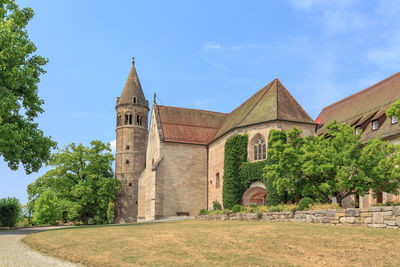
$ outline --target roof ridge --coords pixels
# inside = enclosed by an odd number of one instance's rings
[[[321,114],[323,110],[331,108],[337,105],[350,99],[368,91],[390,80],[398,76],[400,76],[400,72],[398,72],[394,74],[372,85],[366,88],[351,95],[344,98],[329,105],[322,109]]]
[[[174,109],[190,110],[196,111],[200,111],[212,113],[223,114],[224,114],[226,115],[230,113],[227,113],[219,112],[206,110],[198,109],[186,108],[180,107],[176,107],[161,105],[157,105],[158,107],[162,107]]]
[[[284,91],[287,95],[301,110],[311,121],[315,122],[304,109],[293,96],[282,83],[281,83],[279,79],[277,79],[278,83],[284,90]],[[279,111],[279,106],[278,107],[278,109],[277,114]],[[279,119],[279,116],[276,118]],[[277,105],[279,105],[279,101],[278,103]],[[277,93],[278,95],[278,92]]]
[[[182,126],[187,126],[201,128],[216,129],[220,129],[217,127],[213,127],[201,125],[191,124],[179,123],[163,122],[163,124],[173,125]]]

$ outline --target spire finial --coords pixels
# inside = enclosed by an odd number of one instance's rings
[[[156,92],[154,92],[154,98],[153,103],[156,103]]]
[[[135,57],[132,57],[132,63],[134,66],[135,61]]]

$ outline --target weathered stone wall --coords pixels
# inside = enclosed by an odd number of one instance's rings
[[[163,158],[157,168],[156,187],[156,218],[165,217],[176,216],[178,212],[189,212],[191,216],[197,215],[201,209],[206,207],[207,188],[206,185],[207,181],[206,177],[207,173],[207,146],[164,142],[162,142],[162,150]]]
[[[248,146],[248,159],[251,163],[253,161],[252,152],[252,141],[255,136],[261,134],[268,144],[268,137],[271,129],[281,129],[286,131],[294,127],[297,127],[303,131],[303,136],[314,135],[315,125],[293,122],[279,121],[269,122],[236,129],[226,134],[209,145],[208,168],[208,208],[210,209],[214,200],[219,201],[222,205],[222,191],[224,167],[224,149],[226,140],[233,135],[240,134],[248,134],[249,141]],[[219,173],[220,181],[219,188],[216,183],[216,174]]]
[[[197,216],[198,219],[209,220],[241,220],[245,221],[250,220],[260,220],[270,222],[294,222],[317,223],[336,225],[363,225],[374,228],[387,228],[400,229],[400,206],[386,207],[373,207],[366,209],[359,209],[353,208],[337,210],[333,209],[327,210],[317,210],[288,212],[269,212],[257,214],[258,213],[241,213],[210,215],[203,215]]]

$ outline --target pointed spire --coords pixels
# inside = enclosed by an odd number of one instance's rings
[[[133,56],[132,61],[132,66],[124,87],[119,100],[118,104],[125,104],[136,103],[140,104],[147,105],[147,103],[137,74],[134,63],[135,63],[135,59]]]

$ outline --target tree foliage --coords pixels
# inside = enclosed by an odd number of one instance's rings
[[[61,207],[60,202],[53,191],[49,188],[41,194],[37,200],[34,205],[33,223],[38,224],[45,224],[49,223],[53,225],[57,224],[57,220],[61,220]]]
[[[56,144],[40,130],[34,120],[39,114],[43,112],[42,106],[43,102],[38,95],[38,84],[40,80],[40,75],[46,73],[42,67],[47,63],[47,59],[35,54],[36,46],[30,40],[26,28],[27,24],[34,14],[31,8],[20,9],[13,0],[0,0],[0,113],[0,154],[8,164],[11,169],[16,170],[22,164],[27,174],[34,172],[39,170],[43,163],[47,162],[50,157],[50,149],[55,148]]]
[[[243,184],[242,180],[240,176],[240,168],[243,162],[247,161],[247,153],[248,135],[236,135],[231,137],[226,141],[225,146],[224,169],[223,190],[222,188],[223,200],[223,205],[225,209],[231,209],[234,205],[239,203],[242,197],[244,190]]]
[[[98,223],[107,223],[111,216],[106,212],[111,209],[110,202],[114,202],[115,193],[120,189],[120,182],[114,178],[112,167],[112,163],[114,159],[109,145],[98,141],[92,141],[90,147],[79,145],[73,143],[51,156],[50,165],[52,169],[48,171],[34,182],[28,186],[29,205],[34,207],[34,214],[38,211],[35,202],[39,201],[43,194],[49,190],[54,193],[55,198],[53,199],[48,195],[46,199],[56,202],[61,211],[58,219],[65,221],[79,220],[87,224],[90,218]]]
[[[4,198],[0,199],[0,225],[8,227],[14,227],[16,224],[18,220],[19,216],[21,212],[21,206],[18,199],[9,197],[10,198]]]
[[[399,99],[393,103],[386,111],[387,116],[390,117],[394,116],[398,118],[399,120],[400,118],[400,99]]]
[[[350,195],[357,194],[363,196],[371,188],[376,193],[382,192],[395,193],[400,186],[399,171],[397,167],[399,162],[399,147],[378,139],[371,140],[362,147],[360,135],[354,134],[354,128],[346,124],[339,124],[333,122],[327,125],[327,132],[329,138],[318,136],[301,137],[301,130],[294,128],[287,133],[288,143],[278,142],[269,147],[270,153],[277,159],[272,161],[265,167],[264,172],[265,177],[272,177],[278,191],[281,195],[286,191],[290,196],[306,196],[325,202],[330,202],[332,196],[336,197],[339,203],[344,198]]]

